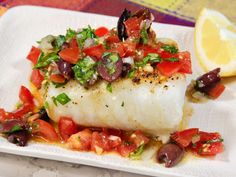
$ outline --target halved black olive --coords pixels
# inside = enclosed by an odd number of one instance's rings
[[[61,74],[66,78],[68,79],[72,78],[74,74],[72,68],[72,64],[68,63],[68,62],[61,59],[57,62],[58,69]]]
[[[159,150],[157,154],[157,161],[160,163],[165,163],[165,167],[172,167],[178,163],[182,158],[184,154],[184,149],[181,147],[173,143],[167,143],[169,144],[164,144]]]
[[[126,9],[124,9],[124,10],[119,18],[117,25],[118,36],[121,41],[126,40],[128,37],[126,31],[126,29],[124,23],[127,19],[131,17],[131,11],[130,11]]]
[[[207,94],[209,91],[210,90],[219,82],[220,82],[221,79],[219,74],[220,72],[220,68],[217,68],[213,70],[207,73],[206,73],[198,78],[197,78],[196,82],[196,86],[195,89],[199,91]]]
[[[122,72],[122,68],[123,64],[122,60],[117,53],[110,53],[108,54],[103,56],[101,60],[101,63],[98,65],[97,70],[98,74],[105,80],[109,82],[111,82],[115,80],[120,76]]]
[[[7,140],[10,142],[19,146],[25,146],[27,143],[29,139],[29,132],[25,130],[21,130],[21,131],[14,132],[8,135]]]

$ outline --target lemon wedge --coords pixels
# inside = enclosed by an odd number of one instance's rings
[[[220,12],[204,8],[201,12],[195,26],[195,48],[197,56],[198,61],[205,71],[209,71],[218,67],[220,67],[221,71],[220,75],[224,77],[232,76],[236,76],[236,26],[232,23],[222,14]]]

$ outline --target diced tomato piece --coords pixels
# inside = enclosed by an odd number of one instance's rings
[[[5,110],[1,108],[0,109],[0,122],[2,122],[6,119],[7,115],[5,114],[7,114]]]
[[[36,65],[39,57],[41,53],[41,50],[33,46],[32,47],[28,55],[27,54],[27,59],[31,61],[34,65]]]
[[[108,36],[105,40],[107,41],[105,42],[109,44],[109,45],[120,42],[120,40],[118,36],[116,35],[111,35],[113,36]]]
[[[92,141],[92,132],[88,129],[86,129],[78,133],[79,134],[79,138],[81,145],[81,149],[84,150],[90,150]]]
[[[128,157],[130,154],[131,153],[135,151],[137,147],[136,146],[134,143],[127,141],[123,141],[121,145],[119,146],[117,150],[121,156],[126,157]]]
[[[65,83],[66,79],[63,75],[59,74],[53,74],[50,76],[50,80],[55,83],[61,83],[61,84]]]
[[[187,52],[180,52],[178,53],[178,57],[182,63],[184,63],[182,67],[180,68],[179,72],[187,74],[191,74],[192,72],[191,62],[190,53],[186,51]]]
[[[27,103],[24,104],[19,108],[15,110],[11,113],[12,118],[16,119],[19,118],[23,118],[24,115],[32,111],[34,107],[34,105]]]
[[[166,61],[162,61],[162,62],[157,64],[157,68],[161,73],[163,75],[169,77],[173,75],[173,74],[178,72],[183,65],[183,63],[181,62],[174,62]]]
[[[107,138],[109,139],[109,144],[111,148],[116,148],[121,145],[122,141],[120,137],[118,136],[111,135]]]
[[[185,147],[189,146],[189,145],[192,141],[194,136],[198,135],[199,131],[199,129],[197,128],[191,128],[189,129],[188,129],[181,131],[176,132],[172,134],[171,134],[170,138],[183,147]]]
[[[92,131],[86,128],[86,129],[83,130],[75,134],[71,135],[67,141],[68,144],[70,148],[74,149],[79,150],[87,151],[91,149],[92,137]]]
[[[208,95],[214,99],[218,98],[223,92],[225,90],[225,86],[223,84],[219,83],[215,85],[216,86],[212,88],[208,93]]]
[[[34,105],[34,100],[32,99],[34,99],[31,93],[26,87],[22,86],[21,86],[20,90],[19,95],[20,100],[24,103],[28,103],[29,104]]]
[[[159,54],[162,59],[166,59],[170,58],[175,57],[175,55],[170,53],[171,52],[165,51],[161,51],[163,52],[159,52]]]
[[[120,57],[124,57],[125,53],[125,48],[123,44],[121,43],[117,43],[115,44],[114,44],[110,50],[107,51],[110,52],[114,52],[118,53]]]
[[[158,55],[158,48],[154,48],[148,45],[142,45],[138,47],[140,51],[141,50],[143,53],[143,57],[145,57],[150,53],[157,53]]]
[[[136,131],[132,134],[131,133],[130,140],[130,141],[134,143],[136,146],[137,147],[138,147],[143,144],[147,144],[149,142],[149,138],[144,135],[142,131],[138,130]]]
[[[109,143],[108,135],[106,133],[102,132],[100,133],[95,131],[95,132],[92,133],[92,137],[91,150],[97,153],[97,154],[101,154],[105,151],[107,151],[111,150],[111,147]]]
[[[107,34],[108,34],[109,30],[105,27],[100,27],[95,30],[95,35],[99,37],[101,37]]]
[[[51,142],[58,141],[59,139],[57,134],[53,126],[49,123],[43,120],[39,119],[35,120],[32,124],[32,132],[34,135],[44,139],[44,140],[51,141]]]
[[[198,155],[205,156],[214,156],[219,153],[223,152],[224,148],[223,144],[220,142],[207,143],[203,143],[199,142],[200,143],[196,143],[195,148],[194,146],[193,151],[197,153]]]
[[[39,72],[41,71],[37,69],[33,69],[30,80],[31,80],[31,81],[39,90],[41,87],[42,83],[44,79],[44,76]]]
[[[72,48],[78,48],[78,44],[76,38],[72,38],[69,43],[69,47]]]
[[[212,133],[200,131],[199,133],[200,137],[200,141],[204,142],[207,141],[215,139],[213,140],[217,139],[220,139],[221,137],[221,135],[220,134],[216,132]]]
[[[105,49],[103,45],[102,44],[98,44],[98,45],[87,48],[86,47],[83,51],[86,55],[94,57],[97,59],[100,59],[105,51]]]
[[[221,137],[219,133],[212,133],[204,132],[200,131],[199,133],[200,139],[201,140],[192,145],[191,151],[192,150],[198,154],[202,156],[213,156],[217,154],[222,152],[224,148],[223,145]]]
[[[136,50],[136,44],[131,42],[124,42],[120,43],[116,43],[112,45],[110,50],[107,51],[110,52],[116,52],[118,53],[120,57],[126,57],[134,55]]]
[[[77,133],[78,131],[78,127],[74,121],[73,122],[72,118],[68,117],[60,117],[58,125],[59,132],[63,140],[67,141],[68,138],[73,134]]]
[[[71,48],[66,48],[62,50],[59,52],[59,56],[64,60],[70,63],[75,64],[76,64],[79,59],[80,52],[78,47],[75,47]]]
[[[136,50],[136,43],[130,42],[123,42],[123,46],[125,47],[125,57],[131,56],[135,54]]]
[[[102,132],[98,134],[100,135],[102,142],[101,140],[102,144],[102,148],[106,151],[110,151],[111,149],[110,142],[108,138],[110,136],[106,134],[107,133]]]
[[[140,25],[142,20],[141,19],[136,17],[133,17],[128,19],[124,22],[126,29],[126,30],[128,37],[132,37],[136,38],[140,37],[140,30],[141,32]]]

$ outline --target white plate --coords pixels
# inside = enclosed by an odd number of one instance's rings
[[[236,102],[235,95],[236,83],[229,82],[223,95],[215,101],[209,101],[206,103],[193,105],[194,110],[189,127],[197,127],[207,131],[217,131],[221,133],[224,138],[225,151],[214,159],[194,158],[187,158],[176,167],[168,169],[159,164],[148,161],[133,161],[114,155],[97,155],[93,153],[79,152],[67,150],[57,146],[33,143],[26,147],[18,147],[7,142],[4,138],[0,138],[0,151],[15,154],[76,163],[113,169],[156,176],[206,176],[204,177],[236,176],[236,170],[234,169],[236,162]],[[30,72],[30,65],[25,58],[32,45],[36,45],[36,41],[48,34],[64,34],[67,28],[71,27],[75,29],[86,26],[89,24],[93,27],[103,26],[112,27],[116,26],[117,18],[99,15],[69,11],[48,8],[28,6],[23,6],[10,9],[5,15],[0,18],[0,91],[0,106],[12,110],[16,102],[19,88],[22,84],[27,85]],[[158,37],[168,37],[176,40],[179,44],[181,50],[188,50],[191,52],[194,66],[194,75],[198,75],[200,71],[197,66],[193,49],[193,28],[154,23],[153,27],[157,33]]]

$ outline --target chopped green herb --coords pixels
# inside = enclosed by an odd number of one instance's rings
[[[40,69],[38,68],[42,68],[46,66],[47,66],[54,61],[58,61],[59,59],[59,57],[56,53],[52,52],[54,53],[50,53],[45,56],[44,57],[44,53],[42,51],[40,55],[40,56],[36,65],[35,64],[35,68]]]
[[[158,54],[154,53],[150,53],[145,57],[144,56],[143,61],[137,62],[134,64],[138,67],[142,67],[146,65],[148,63],[154,63],[162,61],[161,60],[161,59]]]
[[[143,44],[147,44],[148,42],[148,35],[147,30],[145,25],[141,30],[141,34],[140,32],[141,36],[141,41]]]
[[[171,57],[173,58],[168,58],[168,61],[175,62],[176,62],[180,60],[177,58]]]
[[[173,54],[174,54],[178,52],[178,49],[174,46],[169,45],[165,45],[160,48],[164,49],[164,50],[169,52]]]
[[[66,81],[63,83],[56,83],[52,82],[55,87],[55,88],[59,88],[63,86],[68,82]]]
[[[223,139],[222,138],[219,138],[215,139],[206,141],[207,144],[209,144],[217,142],[223,142]]]
[[[128,73],[128,78],[133,78],[135,74],[136,70],[136,68],[132,68]]]
[[[158,54],[154,53],[150,53],[144,58],[148,58],[148,61],[152,63],[159,62],[161,61],[161,59]]]
[[[107,90],[111,93],[112,93],[112,84],[110,83],[108,83],[106,87]]]
[[[137,160],[141,159],[141,156],[144,150],[144,144],[143,144],[139,146],[134,152],[130,153],[129,158],[133,160]]]
[[[80,84],[84,85],[85,84],[95,75],[97,75],[96,68],[96,62],[91,58],[87,56],[87,57],[84,58],[78,61],[76,65],[72,68],[75,74],[75,78],[80,82]]]
[[[109,58],[110,58],[110,60],[114,63],[118,61],[119,59],[118,55],[116,54],[111,54]]]
[[[10,132],[7,133],[11,133],[22,130],[22,127],[18,125],[14,125],[10,131]]]
[[[106,52],[104,56],[103,54],[103,57],[106,57],[107,61],[107,62],[105,66],[108,70],[109,74],[111,75],[116,72],[116,68],[115,65],[119,59],[119,55],[116,53]]]
[[[77,33],[76,32],[76,31],[69,28],[68,30],[67,28],[66,36],[65,37],[67,41],[68,41],[75,37]]]
[[[66,37],[62,35],[58,35],[60,36],[57,36],[54,42],[56,48],[59,49],[60,49],[64,42],[66,42]]]
[[[96,36],[94,32],[94,28],[93,30],[89,25],[88,28],[81,29],[83,30],[81,31],[76,35],[77,39],[77,41],[80,47],[82,48],[86,39],[91,38],[96,38]]]
[[[47,109],[49,108],[49,103],[46,101],[44,104],[44,108]]]
[[[102,56],[103,58],[110,55],[112,53],[110,52],[104,52]]]
[[[22,105],[21,101],[20,103],[19,101],[16,105],[16,107],[17,109],[21,107]]]
[[[59,94],[58,97],[57,95],[55,99],[56,101],[57,102],[58,102],[62,105],[64,105],[71,101],[71,100],[68,96],[67,94],[63,93]]]
[[[51,97],[53,101],[54,105],[55,105],[57,106],[57,102],[56,97],[52,96],[54,97]]]
[[[109,72],[110,76],[111,75],[116,72],[116,70],[114,66],[110,66],[112,67],[108,68]]]
[[[124,107],[124,102],[123,100],[121,106]]]

